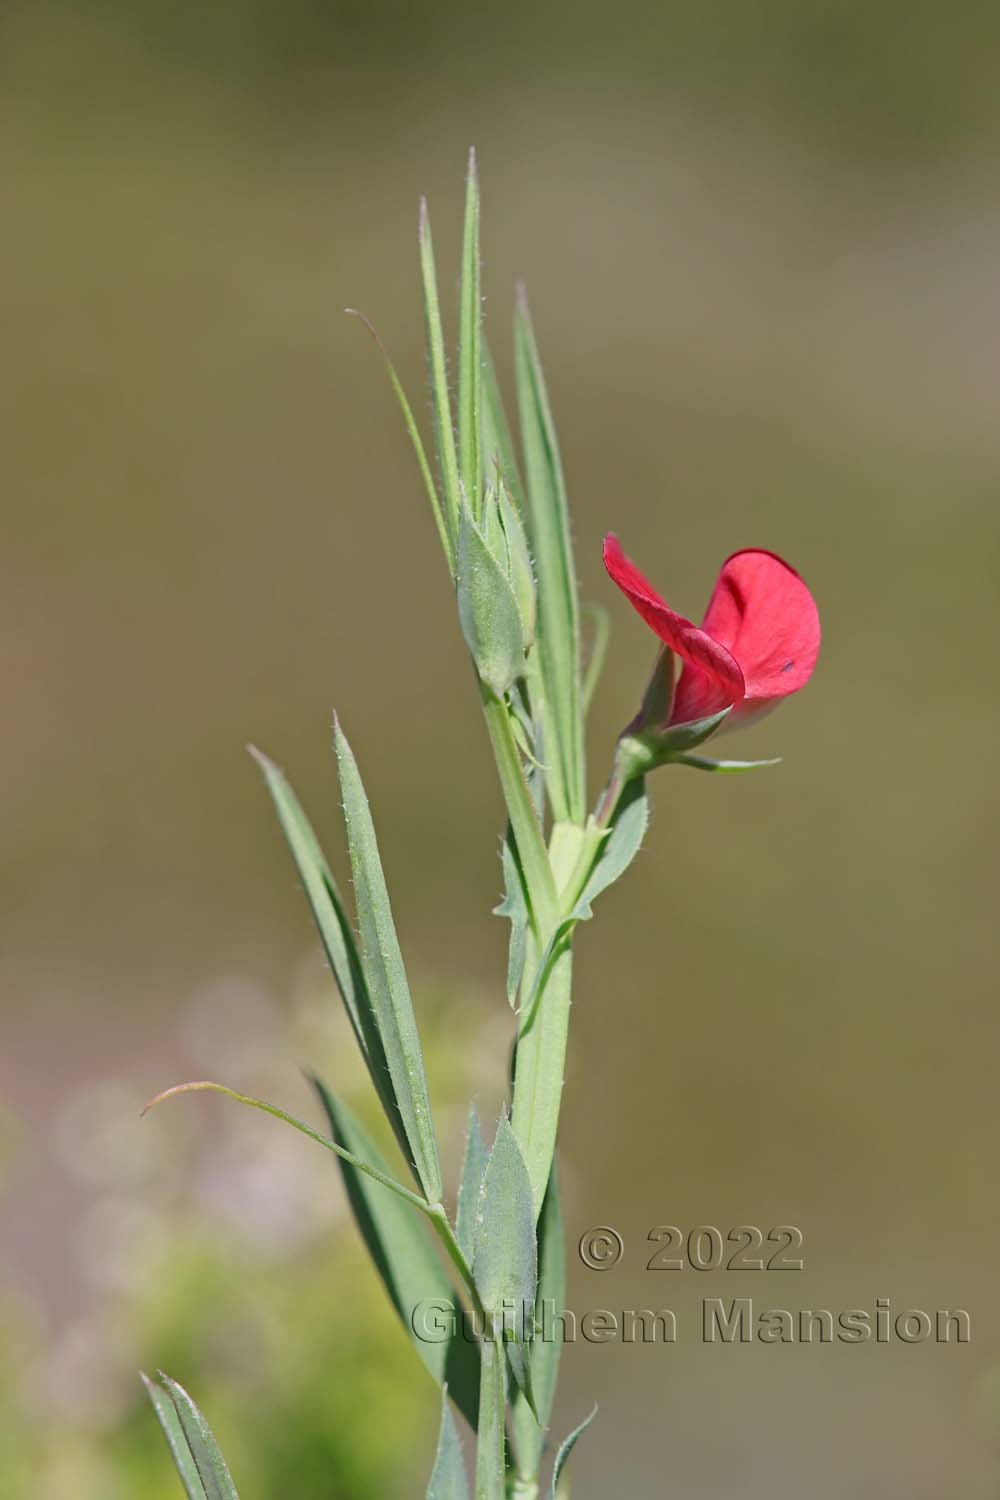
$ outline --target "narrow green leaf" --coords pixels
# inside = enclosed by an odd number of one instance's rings
[[[538,582],[538,641],[545,692],[547,784],[556,821],[583,822],[585,803],[582,697],[580,680],[579,611],[565,485],[552,416],[526,300],[521,293],[515,327],[515,365],[534,559]]]
[[[369,806],[355,758],[337,720],[335,724],[335,740],[366,981],[396,1099],[418,1177],[429,1203],[439,1203],[442,1192],[440,1166],[419,1036],[391,910]]]
[[[594,603],[587,603],[582,606],[582,614],[590,618],[593,625],[593,635],[590,645],[582,689],[583,709],[585,715],[589,712],[605,664],[610,634],[610,615],[608,609]]]
[[[648,828],[649,812],[644,780],[641,776],[630,782],[622,795],[615,812],[609,835],[604,843],[574,908],[572,915],[577,920],[588,920],[592,914],[592,902],[622,876],[638,853]]]
[[[559,1491],[559,1481],[566,1463],[578,1439],[594,1419],[598,1409],[596,1405],[590,1413],[567,1437],[561,1445],[557,1453],[554,1465],[551,1490],[551,1500],[562,1500]]]
[[[524,641],[518,604],[505,571],[491,551],[465,502],[461,505],[457,565],[457,593],[459,616],[463,635],[480,679],[497,698],[503,698],[524,668]]]
[[[457,1198],[456,1221],[456,1238],[469,1264],[473,1265],[475,1222],[479,1207],[479,1197],[488,1154],[482,1134],[476,1109],[474,1104],[470,1106],[465,1147]]]
[[[202,1483],[176,1408],[171,1398],[164,1389],[153,1382],[141,1371],[141,1378],[165,1436],[177,1471],[189,1500],[206,1500],[206,1492]]]
[[[557,1172],[554,1164],[538,1224],[539,1273],[535,1307],[536,1334],[531,1351],[531,1382],[537,1408],[537,1418],[522,1395],[517,1396],[513,1409],[513,1439],[519,1470],[529,1475],[537,1474],[551,1417],[563,1341],[558,1336],[540,1337],[539,1329],[551,1333],[565,1306],[565,1257],[564,1226],[557,1181]]]
[[[507,1001],[513,1008],[524,973],[527,937],[530,914],[523,878],[509,826],[502,845],[501,856],[505,888],[503,901],[494,909],[494,915],[507,917],[511,924],[507,977]]]
[[[468,1500],[469,1493],[460,1438],[448,1404],[446,1393],[442,1403],[442,1416],[435,1462],[426,1495],[426,1500]]]
[[[402,413],[406,429],[412,444],[450,571],[454,575],[454,544],[421,436],[409,402],[393,364],[376,329],[364,313],[355,308],[345,308],[346,313],[359,319],[371,335],[382,355],[391,384]]]
[[[506,1471],[505,1467],[506,1365],[502,1343],[485,1338],[480,1341],[481,1376],[475,1476],[475,1500],[506,1500]]]
[[[534,1408],[529,1362],[537,1281],[537,1253],[532,1190],[527,1168],[509,1121],[504,1117],[500,1122],[482,1178],[473,1239],[473,1275],[485,1312],[499,1321],[507,1344],[508,1356],[518,1384]]]
[[[204,1500],[238,1500],[238,1495],[224,1459],[206,1420],[184,1388],[160,1371],[159,1376],[160,1382],[173,1404],[202,1488]],[[202,1500],[196,1490],[197,1500]]]
[[[423,1227],[411,1208],[385,1192],[343,1158],[338,1163],[357,1225],[384,1287],[421,1360],[439,1385],[445,1385],[474,1430],[477,1420],[479,1371],[474,1343],[463,1335],[463,1309]],[[388,1170],[377,1146],[352,1113],[317,1079],[312,1080],[327,1116],[334,1140],[353,1155],[384,1173]],[[452,1329],[451,1337],[440,1337],[442,1329]]]
[[[450,534],[457,538],[461,490],[450,396],[431,230],[426,201],[421,198],[419,236],[421,270],[423,286],[428,360],[435,433],[441,479]]]
[[[484,1307],[491,1315],[513,1310],[515,1335],[522,1340],[531,1333],[525,1327],[525,1308],[533,1308],[537,1282],[537,1254],[531,1186],[522,1154],[507,1117],[501,1118],[482,1178],[475,1224],[473,1260],[474,1278]]]
[[[777,765],[781,763],[781,757],[751,761],[729,760],[716,760],[683,754],[676,757],[676,763],[707,771],[726,773],[738,773]]]
[[[469,154],[462,256],[458,412],[460,472],[467,502],[474,517],[479,518],[482,480],[481,437],[481,302],[479,232],[480,210],[479,189],[474,148]]]
[[[252,746],[249,750],[262,770],[281,825],[300,876],[334,977],[337,983],[361,1051],[386,1116],[395,1133],[405,1159],[410,1162],[411,1153],[384,1050],[377,1018],[365,978],[355,938],[340,894],[313,829],[281,769]]]
[[[305,1123],[278,1107],[255,1097],[246,1095],[213,1081],[201,1081],[189,1082],[171,1087],[159,1094],[144,1107],[143,1115],[167,1099],[192,1092],[211,1091],[268,1114],[288,1125],[354,1166],[410,1204],[416,1206],[431,1217],[431,1205],[386,1173],[358,1158]]]
[[[488,347],[483,343],[483,466],[485,483],[494,481],[497,467],[521,514],[525,512],[523,484],[521,480],[514,442],[499,386],[494,363]]]

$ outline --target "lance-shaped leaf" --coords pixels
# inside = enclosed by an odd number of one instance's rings
[[[165,1436],[175,1466],[189,1500],[205,1500],[205,1492],[176,1408],[166,1390],[153,1382],[141,1371],[141,1378]]]
[[[352,1166],[387,1188],[401,1199],[426,1213],[432,1222],[436,1222],[440,1213],[440,1205],[432,1205],[385,1172],[350,1153],[342,1146],[277,1106],[253,1096],[246,1095],[214,1081],[199,1080],[176,1085],[165,1090],[148,1103],[142,1111],[142,1116],[168,1099],[192,1092],[211,1091],[267,1114],[285,1123],[338,1157],[349,1161]]]
[[[457,537],[461,487],[448,382],[446,358],[431,230],[426,201],[421,198],[419,232],[420,259],[423,287],[428,361],[435,434],[441,480],[450,532]]]
[[[602,606],[592,603],[582,605],[582,614],[592,621],[592,633],[584,676],[582,692],[584,714],[589,712],[605,663],[610,633],[610,616],[608,610]]]
[[[534,1329],[534,1312],[537,1281],[537,1252],[531,1183],[521,1150],[506,1116],[500,1122],[482,1178],[474,1237],[473,1274],[483,1308],[503,1333],[515,1379],[534,1408],[530,1376],[530,1343]]]
[[[238,1500],[238,1495],[227,1466],[207,1421],[183,1387],[159,1371],[159,1386],[142,1374],[143,1381],[165,1435],[179,1475],[190,1500]]]
[[[623,875],[637,855],[648,827],[649,815],[648,803],[643,778],[637,778],[626,787],[615,812],[610,831],[572,913],[577,920],[588,920],[592,914],[592,902]]]
[[[435,1462],[426,1495],[426,1500],[468,1500],[469,1493],[460,1438],[448,1404],[446,1393],[442,1403],[442,1416]]]
[[[484,342],[483,351],[482,391],[483,397],[483,465],[485,482],[494,482],[497,467],[520,512],[524,514],[524,495],[514,442],[499,386],[495,366],[488,348]]]
[[[560,1479],[571,1452],[579,1438],[593,1420],[597,1413],[597,1405],[590,1413],[566,1438],[561,1445],[557,1453],[554,1465],[551,1489],[551,1500],[561,1500],[559,1486]]]
[[[466,1140],[457,1198],[456,1221],[456,1236],[459,1245],[469,1264],[473,1265],[476,1216],[479,1209],[479,1198],[488,1154],[480,1127],[477,1111],[474,1104],[470,1106]]]
[[[531,1383],[537,1409],[537,1418],[523,1396],[519,1394],[513,1405],[513,1424],[514,1446],[520,1464],[527,1473],[537,1473],[551,1417],[562,1347],[558,1321],[565,1307],[565,1258],[564,1227],[555,1166],[553,1166],[538,1225],[539,1274],[535,1308],[535,1336],[531,1350]]]
[[[518,603],[504,568],[494,555],[464,501],[461,507],[456,581],[459,616],[464,638],[480,679],[501,699],[524,669],[524,639]]]
[[[342,1158],[338,1163],[355,1220],[383,1285],[422,1362],[440,1386],[446,1384],[452,1397],[474,1430],[477,1420],[479,1371],[474,1344],[463,1336],[463,1310],[419,1217],[410,1208]],[[357,1157],[384,1172],[388,1170],[375,1143],[347,1107],[317,1079],[312,1080],[324,1108],[334,1140]],[[443,1340],[439,1337],[442,1325],[452,1333]],[[424,1309],[430,1317],[425,1327]]]
[[[442,508],[437,488],[413,412],[395,368],[375,327],[364,313],[355,308],[344,308],[348,315],[358,318],[368,331],[375,342],[383,358],[391,385],[401,411],[406,429],[411,441],[450,571],[454,575],[455,562],[454,551],[454,539],[450,533],[448,520]]]
[[[482,479],[481,436],[481,303],[479,237],[480,204],[475,149],[469,154],[462,259],[459,362],[458,416],[460,473],[466,498],[474,516],[479,517]]]
[[[366,981],[396,1101],[418,1178],[429,1202],[439,1203],[442,1192],[440,1166],[420,1041],[393,919],[368,802],[355,759],[338,721],[335,725],[335,740]]]
[[[585,789],[577,584],[572,552],[567,498],[553,421],[526,300],[521,294],[515,328],[515,364],[533,552],[538,584],[538,640],[546,706],[546,778],[555,820],[582,823],[585,809]]]
[[[506,1363],[501,1342],[486,1338],[480,1340],[481,1376],[475,1476],[475,1500],[505,1500],[506,1492],[505,1442],[506,1390]]]
[[[412,1155],[385,1054],[377,1018],[365,978],[357,944],[342,899],[317,838],[295,794],[280,768],[252,746],[251,752],[263,772],[285,836],[303,884],[331,970],[335,978],[359,1046],[383,1108],[407,1161],[411,1161]]]

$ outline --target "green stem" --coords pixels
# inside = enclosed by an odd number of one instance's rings
[[[504,1500],[506,1485],[505,1455],[506,1379],[506,1359],[502,1342],[485,1338],[480,1341],[481,1372],[479,1418],[475,1474],[475,1500]]]
[[[534,806],[513,732],[508,707],[485,684],[480,683],[483,710],[521,866],[528,888],[528,897],[537,932],[549,930],[556,924],[558,912],[556,887],[538,816]]]
[[[485,1311],[465,1256],[458,1242],[442,1204],[432,1204],[428,1210],[428,1217],[449,1259],[457,1271],[469,1295],[476,1313],[485,1319]]]
[[[572,980],[572,955],[568,945],[554,961],[544,992],[533,1019],[518,1037],[511,1122],[529,1172],[536,1217],[540,1213],[555,1151],[564,1074]],[[536,970],[546,945],[529,934],[529,950],[522,995],[530,996]]]

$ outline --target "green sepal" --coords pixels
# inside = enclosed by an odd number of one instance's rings
[[[447,1399],[447,1388],[442,1399],[442,1415],[434,1466],[426,1493],[426,1500],[468,1500],[469,1493],[460,1438]]]
[[[142,1379],[165,1435],[178,1473],[190,1500],[239,1500],[238,1494],[220,1449],[206,1420],[184,1388],[160,1371],[158,1386],[143,1374]]]
[[[695,720],[659,729],[628,730],[619,741],[616,753],[616,764],[623,780],[628,781],[674,759],[700,745],[718,730],[732,712],[732,706],[728,706],[717,713]]]
[[[464,638],[480,679],[498,699],[502,699],[524,669],[524,640],[518,604],[505,571],[491,549],[463,500],[460,516],[456,583],[459,617]]]
[[[654,669],[646,688],[638,716],[631,728],[632,732],[638,734],[645,732],[659,736],[661,726],[667,725],[673,701],[675,681],[675,656],[672,650],[664,645],[658,654]],[[671,731],[666,730],[661,732],[666,737]]]
[[[390,904],[368,801],[354,755],[337,719],[334,734],[365,975],[395,1097],[418,1178],[428,1202],[438,1204],[442,1195],[442,1179],[420,1040]]]
[[[438,1384],[445,1386],[474,1430],[478,1408],[478,1373],[475,1345],[463,1336],[462,1308],[420,1220],[410,1208],[341,1158],[338,1164],[355,1221],[380,1279],[420,1359]],[[388,1170],[375,1143],[344,1103],[336,1098],[319,1079],[311,1079],[326,1114],[333,1139],[358,1158],[384,1172]],[[444,1313],[449,1303],[453,1310],[453,1337],[441,1342],[420,1338],[414,1324],[415,1311],[423,1302],[431,1302]]]
[[[735,760],[718,760],[683,754],[675,757],[676,763],[689,766],[701,770],[727,774],[740,773],[757,769],[772,767],[781,763],[781,757],[747,761]]]

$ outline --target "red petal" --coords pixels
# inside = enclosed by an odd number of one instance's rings
[[[724,563],[704,617],[703,629],[731,653],[742,667],[746,695],[727,722],[758,714],[804,686],[811,677],[820,649],[820,627],[817,606],[801,577],[779,557],[767,551],[749,549],[735,553]]]
[[[726,646],[670,608],[623,552],[616,536],[610,533],[604,540],[603,557],[608,573],[646,623],[685,663],[675,694],[670,723],[683,723],[715,713],[728,706],[740,703],[744,695],[744,678],[740,667]]]

